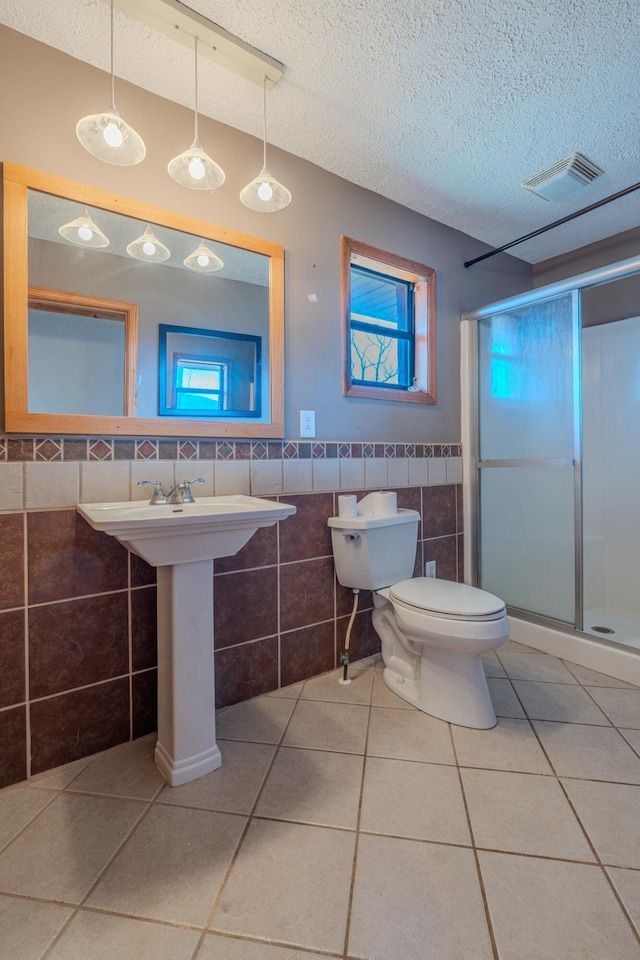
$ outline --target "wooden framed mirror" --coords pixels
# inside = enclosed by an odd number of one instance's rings
[[[3,166],[4,230],[5,431],[14,433],[279,438],[284,437],[284,252],[281,246],[98,189],[5,162]],[[261,342],[260,401],[248,409],[167,416],[160,413],[159,328],[167,324],[209,331],[221,330]],[[110,385],[122,398],[122,407],[92,401]],[[112,373],[118,348],[121,352],[121,369]],[[118,312],[129,322],[112,324]],[[93,396],[85,386],[92,379]]]

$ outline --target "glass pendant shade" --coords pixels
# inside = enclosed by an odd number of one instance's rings
[[[148,225],[143,234],[128,245],[126,249],[128,254],[132,257],[141,261],[155,263],[164,261],[170,257],[170,251],[154,234]]]
[[[292,197],[290,192],[287,188],[274,178],[267,167],[266,158],[267,133],[266,128],[266,89],[267,77],[265,74],[263,82],[263,166],[260,172],[240,193],[240,201],[248,208],[258,212],[274,212],[284,208],[291,202]]]
[[[202,241],[198,247],[183,261],[187,268],[200,273],[212,273],[221,269],[224,265],[223,261]]]
[[[107,237],[93,221],[89,216],[86,208],[84,214],[69,222],[61,226],[58,231],[61,237],[70,242],[82,246],[92,248],[103,248],[109,246],[109,241]]]
[[[144,159],[146,152],[145,144],[139,134],[121,118],[113,104],[108,111],[84,117],[76,125],[76,133],[80,142],[87,151],[95,157],[106,162],[119,165],[135,165]]]
[[[272,176],[267,167],[263,167],[259,175],[240,192],[240,200],[246,207],[259,212],[274,212],[284,208],[290,203],[292,198],[289,190]]]
[[[76,132],[78,139],[84,148],[93,156],[106,162],[119,165],[135,165],[144,159],[146,152],[145,144],[139,134],[121,118],[115,106],[114,89],[113,25],[114,21],[113,0],[110,2],[110,62],[111,84],[111,105],[109,109],[101,113],[85,116],[77,123]]]
[[[190,148],[170,161],[167,168],[170,175],[180,185],[196,189],[213,191],[223,184],[225,180],[225,173],[217,163],[203,151],[199,142],[196,138]]]
[[[196,35],[194,42],[195,94],[194,123],[194,140],[190,148],[184,151],[169,162],[167,168],[170,175],[180,185],[193,189],[214,191],[225,182],[225,174],[221,167],[203,150],[198,138],[198,39]]]

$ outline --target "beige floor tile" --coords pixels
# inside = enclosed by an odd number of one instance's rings
[[[180,928],[121,917],[114,917],[81,910],[74,918],[46,960],[148,960],[191,960],[200,936],[199,931]]]
[[[297,699],[302,691],[304,685],[304,681],[299,682],[270,692],[263,696],[290,699]]]
[[[373,665],[367,662],[363,665],[358,662],[349,666],[348,677],[352,682],[344,686],[339,681],[343,676],[343,669],[337,670],[311,679],[306,681],[301,695],[301,699],[320,700],[366,704],[370,704],[374,670]]]
[[[565,665],[581,684],[592,686],[622,688],[639,689],[632,684],[617,679],[568,661],[562,660]]]
[[[497,678],[505,678],[506,674],[494,650],[481,655],[481,657],[485,671],[485,675],[488,677]]]
[[[612,960],[639,960],[640,947],[601,869],[595,866],[480,851],[479,859],[494,933],[500,960],[584,960],[588,958]]]
[[[455,760],[449,724],[417,710],[409,711],[400,711],[390,708],[372,706],[367,751],[367,755],[387,758],[449,764],[455,764]]]
[[[4,896],[0,896],[0,947],[1,955],[9,960],[40,960],[47,948],[73,913],[73,908]]]
[[[613,882],[617,891],[637,930],[640,934],[640,870],[634,870],[610,867],[606,869]]]
[[[385,683],[383,677],[383,670],[375,669],[371,702],[375,706],[388,707],[401,709],[416,710],[414,706],[395,694]]]
[[[104,875],[87,901],[89,905],[138,917],[198,925],[204,925],[246,823],[245,818],[229,814],[156,805],[146,816]]]
[[[157,799],[159,803],[173,804],[232,813],[250,814],[277,747],[273,745],[240,741],[217,740],[222,756],[222,766],[208,775],[178,787],[165,787]]]
[[[261,697],[216,711],[216,734],[218,738],[259,742],[264,743],[279,743],[296,704],[295,700],[287,698],[267,697]]]
[[[614,728],[534,720],[533,725],[556,771],[559,776],[616,781],[628,783],[640,783],[640,759]]]
[[[583,780],[563,780],[564,786],[588,835],[603,863],[615,866],[640,868],[640,832],[637,827],[640,822],[640,786],[616,783],[608,783]]]
[[[528,720],[509,718],[499,718],[497,726],[490,730],[478,730],[455,726],[451,728],[459,764],[463,766],[544,774],[551,774],[552,772]]]
[[[509,638],[506,642],[499,647],[497,653],[502,654],[503,652],[528,653],[532,653],[546,655],[544,652],[527,645],[519,643]]]
[[[487,682],[496,715],[498,717],[525,718],[526,714],[513,689],[511,682],[507,679],[488,677]]]
[[[55,794],[20,786],[0,791],[0,848],[8,842],[36,816],[44,807],[54,799]]]
[[[100,755],[91,761],[68,786],[67,790],[141,799],[151,799],[159,793],[165,782],[154,762],[154,753],[156,740],[155,736],[122,745]]]
[[[556,778],[529,774],[466,769],[461,771],[475,843],[478,847],[546,857],[594,861],[594,857],[582,830]]]
[[[640,689],[636,688],[626,689],[618,689],[589,686],[586,688],[608,718],[615,726],[636,729],[640,729]]]
[[[409,840],[363,835],[359,843],[348,952],[349,956],[382,960],[489,960],[492,956],[477,872],[472,850]]]
[[[265,784],[255,811],[256,816],[273,818],[355,830],[357,823],[363,763],[363,756],[348,754],[281,747]]]
[[[33,777],[29,780],[29,786],[34,787],[40,787],[59,790],[63,789],[90,763],[92,758],[84,758],[82,759],[44,772]]]
[[[620,729],[620,733],[635,751],[636,753],[640,754],[640,730]]]
[[[344,943],[355,840],[355,834],[312,826],[254,819],[250,825],[210,926],[212,930],[270,940],[316,950],[341,953]]]
[[[577,681],[564,664],[557,658],[546,654],[525,652],[503,651],[501,648],[498,652],[498,657],[507,674],[511,679],[554,682],[576,685]]]
[[[368,757],[366,765],[360,825],[361,831],[418,839],[470,845],[470,838],[465,809],[457,770],[453,767],[408,761]]]
[[[197,956],[196,960],[326,960],[326,955],[321,955],[314,953],[276,946],[267,943],[235,939],[216,934],[208,933],[205,937]]]
[[[0,855],[0,890],[53,900],[80,903],[115,851],[147,806],[137,801],[67,794],[58,794],[53,801]]]
[[[369,713],[369,708],[365,705],[346,703],[335,703],[324,701],[311,701],[300,699],[297,704],[283,740],[283,745],[360,754],[364,753]]]
[[[608,720],[586,691],[579,684],[571,685],[545,682],[512,680],[513,686],[530,719],[551,720],[573,723],[593,724],[606,726],[610,725]]]

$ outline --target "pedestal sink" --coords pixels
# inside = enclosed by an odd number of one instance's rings
[[[194,503],[153,505],[138,502],[78,504],[78,512],[92,527],[115,537],[129,549],[157,568],[158,646],[158,738],[154,759],[170,786],[184,784],[216,769],[222,764],[215,734],[214,634],[213,611],[213,559],[236,554],[260,527],[269,526],[295,513],[295,506],[255,497],[234,495],[197,499]]]

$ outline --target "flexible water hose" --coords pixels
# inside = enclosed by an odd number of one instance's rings
[[[340,657],[340,661],[343,665],[343,677],[339,679],[339,683],[343,685],[349,685],[352,681],[347,676],[349,664],[349,649],[351,632],[357,611],[359,599],[359,589],[353,588],[354,598],[354,602],[345,637],[344,650]]]

